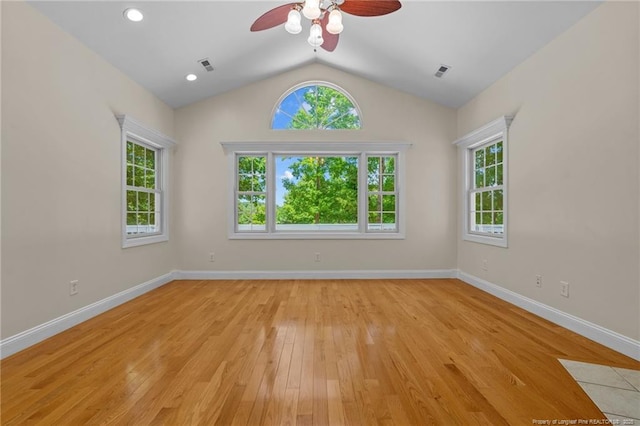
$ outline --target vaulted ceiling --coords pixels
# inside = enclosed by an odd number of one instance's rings
[[[268,10],[286,2],[262,1],[134,1],[34,1],[30,3],[66,31],[171,106],[176,108],[315,61],[454,108],[464,104],[598,6],[600,1],[431,1],[403,0],[400,11],[380,17],[358,17],[344,14],[344,28],[336,51],[315,50],[307,44],[308,23],[303,22],[303,33],[296,35],[288,34],[281,26],[253,34],[248,30],[254,20]],[[123,19],[123,10],[135,6],[144,12],[144,21],[136,23]],[[451,69],[441,80],[433,76],[440,64],[451,65]],[[208,57],[215,69],[207,73],[197,61]],[[186,82],[185,75],[195,73],[199,78],[193,82]]]

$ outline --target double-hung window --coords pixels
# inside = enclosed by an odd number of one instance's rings
[[[462,159],[463,205],[463,212],[462,235],[465,240],[499,246],[507,248],[507,131],[513,117],[502,117],[467,135],[455,142],[460,149]]]
[[[282,239],[313,238],[321,239],[328,238],[403,238],[405,229],[403,204],[404,156],[409,143],[317,143],[313,142],[277,143],[260,142],[250,143],[222,143],[229,160],[230,177],[229,200],[229,238],[278,238]]]
[[[154,243],[168,240],[168,164],[169,148],[175,145],[174,141],[162,134],[146,127],[127,116],[118,116],[122,131],[121,135],[122,153],[122,244],[123,248]]]

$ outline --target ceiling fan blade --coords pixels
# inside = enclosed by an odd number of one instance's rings
[[[252,25],[250,29],[252,32],[265,30],[282,24],[287,21],[289,12],[297,3],[289,3],[272,9],[265,13],[257,19]]]
[[[339,38],[339,34],[332,34],[325,30],[328,23],[329,13],[325,13],[321,21],[321,25],[323,29],[323,37],[324,41],[321,47],[325,50],[329,52],[333,52],[338,44]]]
[[[339,6],[340,10],[346,13],[358,16],[380,16],[394,12],[401,8],[401,3],[397,0],[345,0],[343,4]]]

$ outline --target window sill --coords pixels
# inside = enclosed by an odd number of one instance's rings
[[[508,244],[506,236],[500,237],[493,237],[481,235],[471,234],[463,234],[463,240],[468,241],[489,245],[506,248],[508,247]]]
[[[125,238],[122,243],[122,248],[126,248],[135,247],[152,244],[168,241],[169,239],[167,235],[155,235],[151,236],[131,238]]]
[[[257,232],[253,233],[232,233],[227,237],[231,240],[398,240],[405,239],[405,235],[397,232],[389,233],[310,233],[306,232],[294,233],[288,232],[268,233],[264,232],[262,233]]]

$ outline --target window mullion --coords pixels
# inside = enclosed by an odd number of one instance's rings
[[[275,232],[276,214],[276,198],[275,193],[276,185],[275,166],[275,162],[273,152],[267,152],[266,181],[266,208],[266,218],[267,232],[271,233]]]
[[[358,173],[358,232],[363,233],[367,232],[368,210],[368,184],[367,180],[368,174],[368,158],[366,152],[361,152],[359,156]]]

